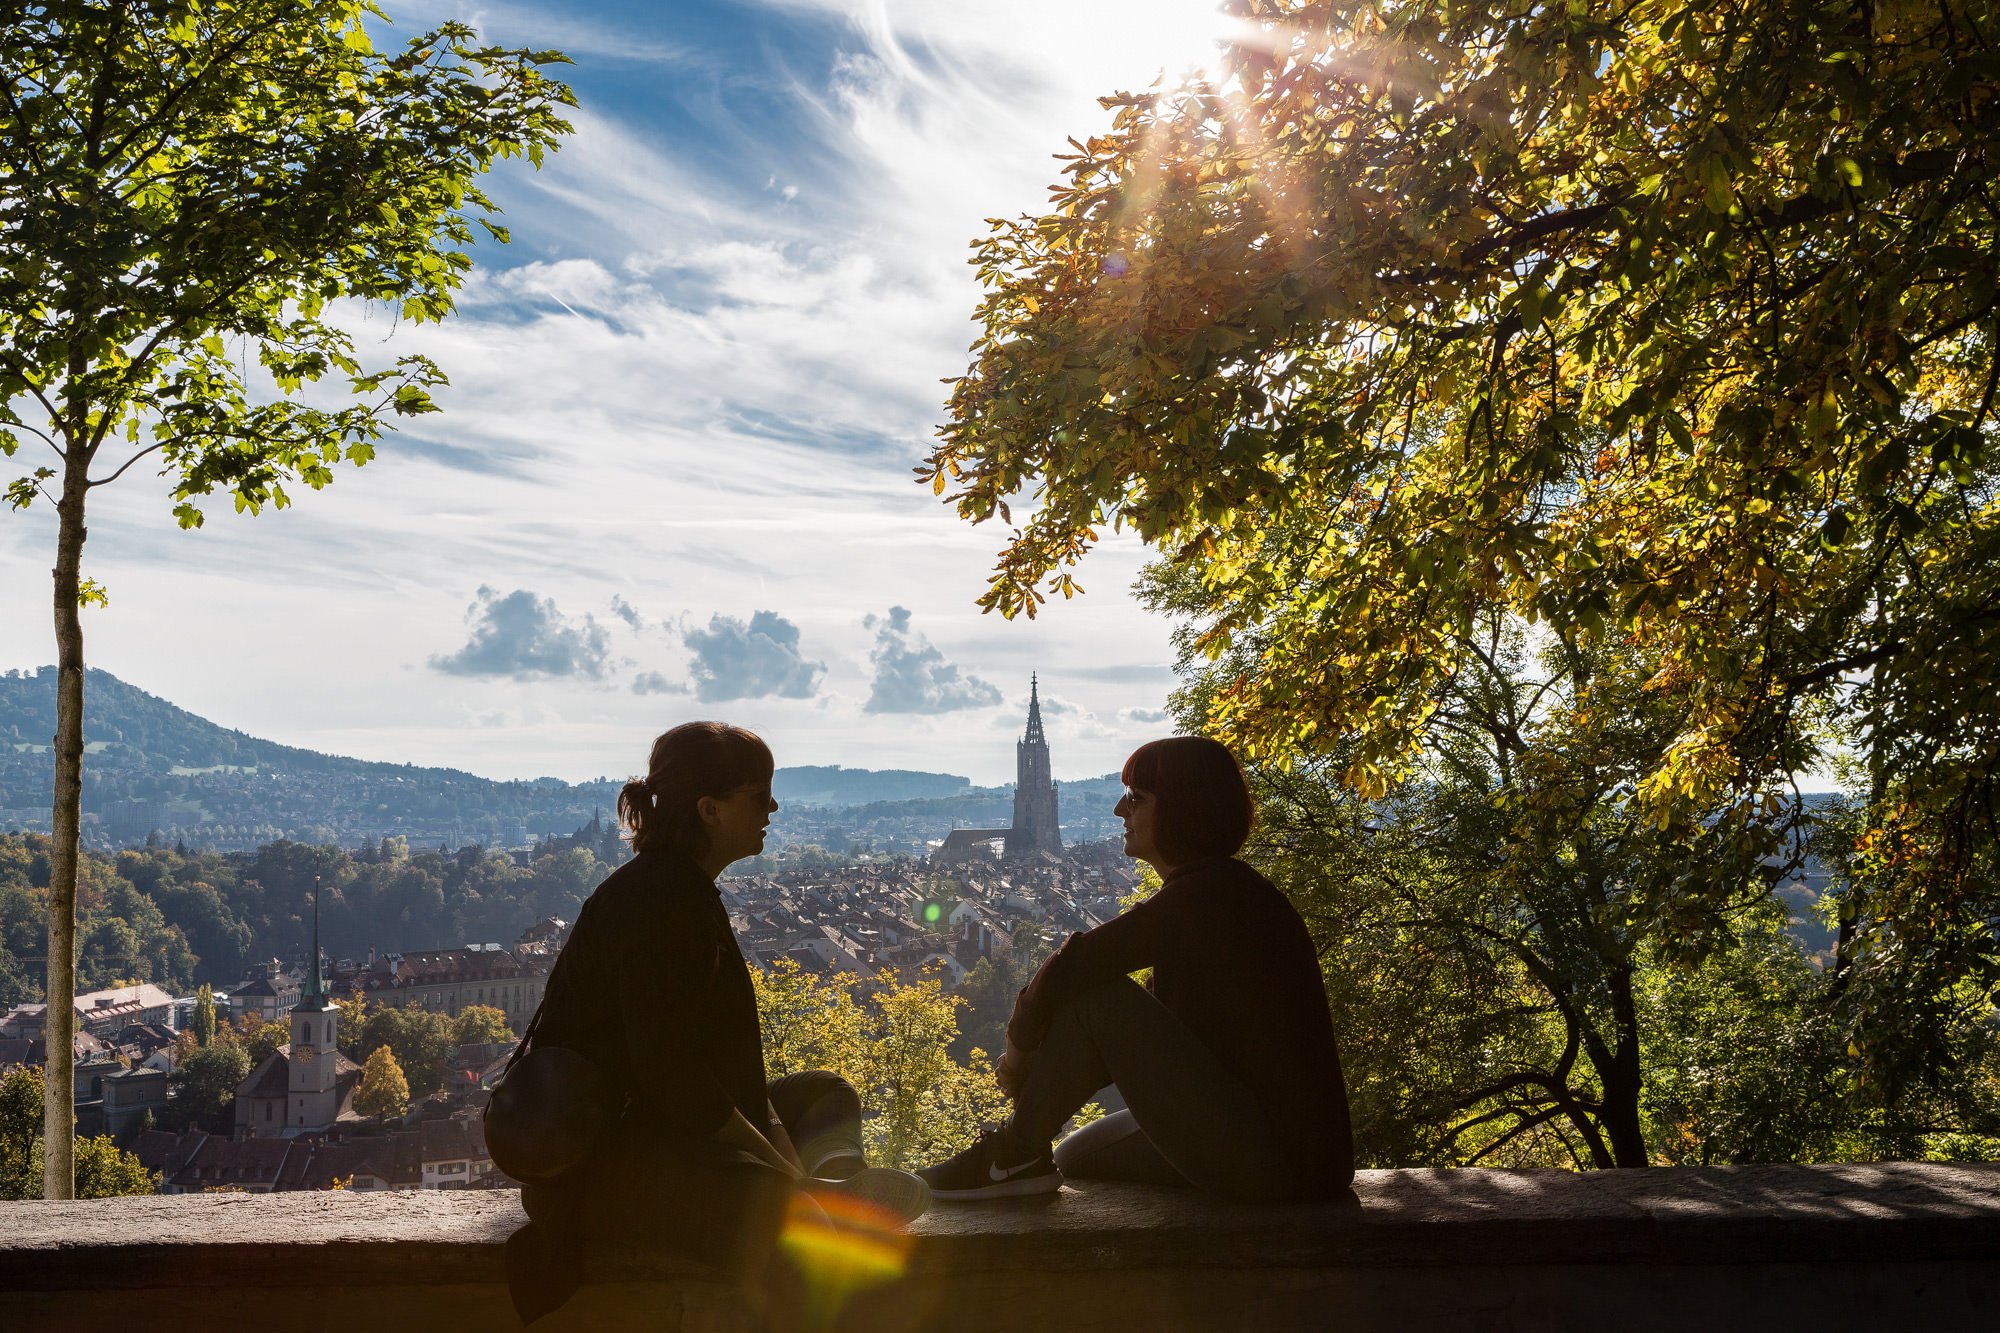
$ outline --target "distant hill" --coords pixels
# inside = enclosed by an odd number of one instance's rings
[[[480,780],[456,770],[360,761],[266,741],[218,725],[136,687],[107,672],[93,669],[86,671],[86,744],[95,759],[120,765],[148,767],[163,773],[232,767],[280,769],[289,772],[353,772]],[[56,727],[55,667],[44,667],[33,673],[10,671],[0,676],[0,746],[21,753],[47,753]]]
[[[500,782],[453,769],[363,761],[270,742],[217,725],[101,670],[86,676],[85,841],[100,848],[134,845],[153,833],[213,850],[249,849],[280,838],[351,846],[401,834],[417,845],[518,845],[532,838],[568,834],[598,816],[610,819],[623,778],[573,784],[550,778]],[[0,829],[46,830],[53,766],[50,744],[55,728],[55,669],[0,674]],[[812,766],[778,769],[773,793],[783,806],[827,810],[962,798],[974,790],[966,777],[929,772]],[[782,812],[777,823],[782,837],[789,821]]]
[[[852,769],[837,765],[780,768],[774,776],[773,795],[779,802],[828,807],[848,807],[883,802],[943,798],[963,794],[971,788],[970,779],[946,774],[904,770],[879,770]]]

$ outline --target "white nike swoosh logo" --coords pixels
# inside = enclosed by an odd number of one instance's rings
[[[989,1179],[994,1182],[1003,1182],[1012,1178],[1028,1168],[1033,1163],[1027,1163],[1010,1170],[1000,1168],[997,1164],[989,1164]]]

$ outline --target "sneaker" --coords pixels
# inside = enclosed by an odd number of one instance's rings
[[[932,1193],[926,1182],[916,1174],[892,1168],[865,1167],[839,1179],[806,1179],[802,1187],[831,1211],[838,1211],[828,1200],[851,1199],[860,1200],[896,1224],[907,1223],[922,1215],[930,1205]]]
[[[915,1173],[928,1184],[934,1199],[954,1201],[1035,1195],[1058,1191],[1063,1179],[1046,1145],[1025,1161],[1007,1162],[1002,1154],[1008,1150],[1002,1130],[988,1127],[974,1144],[948,1160]]]

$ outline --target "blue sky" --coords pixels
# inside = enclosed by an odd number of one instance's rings
[[[378,461],[280,513],[238,520],[221,504],[198,534],[175,529],[159,482],[135,475],[97,493],[85,571],[110,587],[112,604],[85,617],[90,661],[223,724],[284,742],[376,759],[457,765],[493,777],[622,775],[640,766],[651,734],[689,717],[722,716],[766,733],[783,762],[933,769],[1008,780],[1032,671],[1040,671],[1057,776],[1102,774],[1165,725],[1159,711],[1172,684],[1169,632],[1128,594],[1145,553],[1116,539],[1084,566],[1085,596],[1027,622],[980,615],[974,605],[1003,532],[963,525],[910,476],[942,414],[943,378],[963,370],[977,292],[966,256],[986,217],[1035,211],[1057,171],[1052,156],[1109,121],[1094,99],[1204,60],[1218,22],[1208,0],[783,0],[701,3],[410,0],[385,6],[403,31],[456,16],[499,44],[557,47],[573,55],[577,134],[540,174],[507,162],[488,183],[514,231],[511,247],[484,246],[454,322],[417,330],[370,310],[348,314],[379,356],[427,351],[453,378],[439,414],[390,441]],[[0,669],[53,660],[46,596],[53,515],[32,511],[0,520]]]

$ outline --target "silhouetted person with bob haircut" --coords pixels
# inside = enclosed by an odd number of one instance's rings
[[[919,1172],[939,1200],[968,1200],[1054,1191],[1066,1176],[1187,1186],[1235,1199],[1270,1202],[1331,1197],[1353,1178],[1353,1152],[1347,1100],[1316,950],[1296,909],[1267,879],[1235,857],[1249,834],[1254,809],[1240,767],[1225,746],[1202,737],[1175,737],[1142,745],[1123,767],[1125,850],[1161,873],[1157,894],[1095,929],[1073,936],[1046,961],[1017,998],[998,1075],[1014,1103],[1011,1117],[958,1156]],[[1051,1153],[1053,1136],[1098,1089],[1115,1083],[1127,1106],[1076,1131]],[[1144,989],[1128,974],[1153,969]]]
[[[509,1245],[509,1272],[517,1310],[528,1323],[565,1303],[578,1286],[583,1253],[610,1244],[666,1250],[705,1262],[748,1284],[762,1277],[797,1187],[837,1180],[901,1220],[921,1212],[929,1196],[908,1172],[864,1171],[858,1094],[842,1077],[826,1071],[801,1072],[767,1083],[753,985],[714,880],[731,862],[760,853],[772,812],[773,755],[755,733],[718,722],[691,722],[657,737],[646,777],[625,784],[618,805],[636,855],[604,880],[585,903],[554,967],[524,1046],[564,1047],[585,1057],[617,1106],[586,1157],[551,1183],[525,1185],[522,1203],[532,1222]]]

